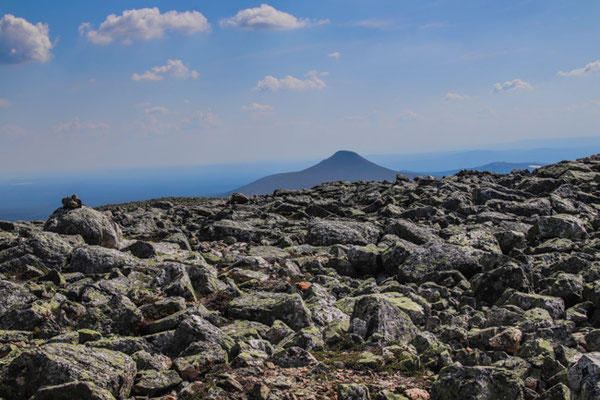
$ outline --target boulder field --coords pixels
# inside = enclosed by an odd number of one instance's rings
[[[91,208],[72,195],[45,221],[16,222],[0,221],[0,400],[256,399],[419,400],[600,400],[600,154],[591,157],[503,175],[465,170],[441,179],[425,177],[378,182],[328,182],[307,190],[277,190],[271,195],[219,198],[172,198]]]

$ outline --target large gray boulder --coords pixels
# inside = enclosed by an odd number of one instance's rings
[[[569,386],[576,396],[575,399],[586,400],[596,400],[600,399],[600,352],[593,352],[581,355],[571,360],[568,370],[568,376]]]
[[[7,311],[16,307],[25,307],[28,303],[32,303],[37,298],[33,295],[21,285],[4,280],[0,280],[0,315]]]
[[[40,388],[36,394],[30,400],[71,400],[75,399],[98,400],[115,400],[115,397],[107,390],[98,387],[91,382],[86,382],[74,381],[63,384],[51,386],[47,386]]]
[[[79,329],[91,329],[96,330],[104,334],[111,334],[128,335],[134,333],[139,326],[143,319],[142,313],[128,297],[120,295],[113,295],[107,303],[94,307],[88,307],[85,313],[81,317],[78,322]]]
[[[310,313],[306,307],[301,297],[297,294],[259,292],[248,296],[243,296],[232,300],[229,304],[227,312],[233,318],[260,322],[271,326],[276,320],[280,320],[284,322],[294,330],[298,330],[309,326],[311,322]]]
[[[220,329],[199,316],[195,315],[191,315],[180,323],[175,332],[173,343],[174,345],[173,352],[177,354],[193,343],[200,342],[217,345],[227,351],[231,350],[235,343],[232,338],[227,335]]]
[[[180,296],[191,301],[196,301],[196,298],[193,286],[187,271],[183,264],[175,263],[168,263],[163,268],[157,276],[156,275],[155,281],[159,287],[161,287],[162,291],[171,296]]]
[[[114,269],[117,269],[126,266],[135,266],[139,264],[138,260],[126,253],[111,249],[107,249],[99,246],[86,246],[77,248],[73,253],[71,260],[67,268],[71,272],[80,272],[86,274],[101,274],[109,272]]]
[[[85,206],[73,209],[59,208],[49,217],[43,230],[68,235],[81,235],[86,243],[111,248],[119,248],[122,237],[122,232],[118,225],[106,215],[91,208]]]
[[[369,295],[361,298],[355,303],[351,321],[351,327],[352,331],[365,339],[376,337],[380,338],[385,342],[394,342],[406,345],[415,337],[417,330],[411,319],[404,310],[408,299],[400,297],[395,297],[379,295]],[[410,302],[411,307],[414,304]]]
[[[347,221],[317,220],[310,225],[307,235],[307,242],[312,245],[317,246],[327,246],[337,244],[349,244],[364,245],[376,243],[381,233],[381,229],[370,223],[364,223],[352,221]]]
[[[10,362],[5,369],[0,384],[0,391],[7,399],[16,400],[27,400],[43,386],[53,386],[76,381],[90,382],[99,388],[106,390],[119,400],[123,400],[129,397],[136,373],[136,366],[133,360],[128,356],[114,351],[102,349],[92,349],[86,346],[65,344],[52,344],[44,346],[28,348]]]
[[[537,219],[536,223],[527,234],[532,239],[564,238],[574,240],[579,240],[588,236],[585,226],[582,220],[576,217],[568,215],[555,215],[551,216],[544,216]]]
[[[443,368],[434,382],[431,391],[431,400],[454,400],[458,399],[469,400],[524,400],[523,384],[516,375],[505,369],[493,367],[471,367],[456,365]]]
[[[390,273],[396,273],[400,282],[419,282],[427,278],[429,274],[444,271],[456,270],[469,277],[481,271],[482,267],[480,262],[483,252],[470,246],[459,246],[442,242],[435,241],[419,247],[414,247],[404,242],[398,242],[394,248],[382,256],[384,268]]]

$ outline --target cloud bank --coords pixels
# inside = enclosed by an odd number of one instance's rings
[[[528,90],[532,90],[533,88],[530,83],[523,81],[520,79],[515,79],[511,81],[507,81],[503,83],[496,83],[493,87],[492,91],[495,93],[500,93],[509,91]]]
[[[75,117],[75,118],[69,121],[61,123],[56,127],[55,132],[58,133],[65,133],[85,131],[106,131],[110,129],[110,124],[103,122],[85,121],[81,121],[79,117]]]
[[[0,125],[0,136],[13,137],[21,137],[29,135],[31,132],[28,130],[20,126],[16,125]]]
[[[468,97],[470,96],[457,93],[454,93],[450,92],[445,95],[445,100],[453,101],[454,100],[464,100],[470,98]]]
[[[584,67],[566,72],[562,71],[558,72],[558,76],[568,77],[573,76],[585,76],[600,73],[600,60],[596,60],[598,61],[591,62],[585,65]]]
[[[79,27],[79,32],[94,44],[105,45],[117,41],[130,45],[134,40],[149,40],[163,37],[166,31],[173,31],[188,35],[200,32],[208,32],[212,29],[205,16],[197,11],[187,11],[183,12],[171,11],[161,13],[157,7],[150,8],[126,10],[120,15],[110,14],[101,24],[97,30],[93,30],[89,22],[82,23]]]
[[[149,70],[141,74],[136,73],[132,74],[132,80],[137,81],[160,81],[168,77],[172,77],[178,79],[197,79],[199,75],[197,71],[191,70],[180,60],[176,59],[177,60],[168,60],[166,65],[162,66],[156,66]]]
[[[274,91],[287,90],[294,91],[317,90],[321,90],[327,86],[325,82],[319,77],[329,75],[325,72],[318,72],[314,70],[308,72],[305,76],[306,79],[300,79],[289,75],[283,78],[277,78],[270,75],[266,76],[263,80],[259,81],[254,90],[263,91]]]
[[[219,23],[221,27],[231,27],[249,30],[290,30],[302,28],[314,25],[324,24],[329,22],[329,20],[310,21],[309,19],[300,19],[288,13],[278,10],[273,7],[263,3],[260,7],[245,9],[240,11],[233,17],[222,19]]]
[[[53,45],[49,37],[49,29],[46,24],[38,23],[35,25],[22,18],[16,17],[10,14],[6,14],[0,20],[0,63],[5,64],[16,64],[30,62],[36,62],[45,63],[51,59],[51,51]]]

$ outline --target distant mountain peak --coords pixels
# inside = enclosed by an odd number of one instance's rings
[[[363,158],[357,153],[349,150],[340,150],[336,152],[330,157],[328,158],[345,157],[359,157]]]
[[[326,161],[345,161],[360,160],[364,160],[364,158],[357,153],[352,151],[346,150],[342,150],[335,152],[333,155],[326,159]]]
[[[342,180],[353,181],[372,181],[395,180],[398,172],[382,167],[366,159],[355,152],[346,150],[340,150],[317,164],[300,171],[276,174],[264,177],[238,189],[237,191],[246,194],[268,194],[279,188],[288,189],[294,189],[309,188],[325,182]]]
[[[357,153],[352,151],[344,150],[338,151],[328,158],[323,160],[317,165],[324,166],[344,166],[359,165],[371,162],[369,161]]]

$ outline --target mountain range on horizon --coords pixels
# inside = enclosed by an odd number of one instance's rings
[[[260,178],[229,193],[237,192],[249,195],[269,194],[278,189],[307,189],[326,182],[343,180],[352,182],[361,181],[375,181],[394,180],[399,173],[411,179],[417,176],[431,175],[437,177],[452,175],[461,170],[460,169],[445,171],[428,172],[396,171],[379,165],[361,156],[356,152],[345,150],[339,150],[330,157],[308,168],[298,171],[273,174]],[[545,164],[535,162],[521,163],[495,162],[469,169],[474,170],[507,173],[515,169],[531,169]]]

